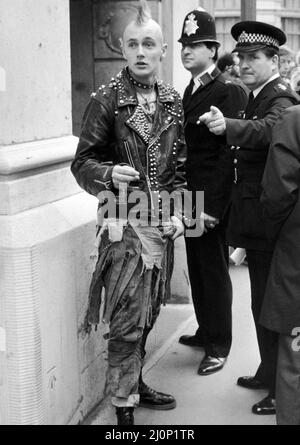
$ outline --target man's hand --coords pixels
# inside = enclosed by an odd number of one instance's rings
[[[163,224],[164,228],[164,234],[165,236],[169,236],[172,240],[176,240],[179,237],[184,234],[184,225],[180,219],[175,216],[172,216],[171,219],[170,223],[167,223]]]
[[[223,135],[225,134],[226,130],[226,121],[224,116],[220,110],[217,107],[211,106],[211,111],[206,113],[199,117],[197,124],[204,123],[212,133],[218,136]]]
[[[202,212],[200,217],[204,223],[204,230],[205,232],[209,231],[206,229],[214,229],[216,225],[220,224],[219,223],[219,220],[216,218],[206,214]]]
[[[112,176],[112,180],[114,187],[118,189],[120,188],[120,184],[124,183],[128,184],[133,181],[138,180],[140,179],[140,175],[138,171],[131,167],[126,165],[117,165],[113,167]]]

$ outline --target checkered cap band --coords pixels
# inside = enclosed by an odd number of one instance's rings
[[[238,43],[241,44],[263,44],[267,46],[279,47],[280,45],[279,41],[275,38],[267,35],[254,33],[247,33],[246,31],[242,31],[244,32],[239,36]]]

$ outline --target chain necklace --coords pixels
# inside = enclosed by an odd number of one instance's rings
[[[155,112],[155,106],[153,105],[156,101],[156,99],[153,94],[154,92],[154,87],[152,87],[152,89],[149,94],[148,93],[146,97],[145,95],[138,91],[137,90],[137,95],[141,97],[143,99],[144,103],[141,103],[139,102],[143,109],[146,115],[153,115]]]

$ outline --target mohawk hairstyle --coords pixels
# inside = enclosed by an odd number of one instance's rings
[[[141,25],[147,22],[152,19],[152,17],[151,12],[146,0],[139,0],[138,11],[136,19],[136,23],[140,25]]]

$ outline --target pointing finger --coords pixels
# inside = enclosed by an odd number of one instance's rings
[[[212,113],[215,115],[219,113],[220,111],[217,107],[213,106],[211,106],[211,109],[210,107]]]

